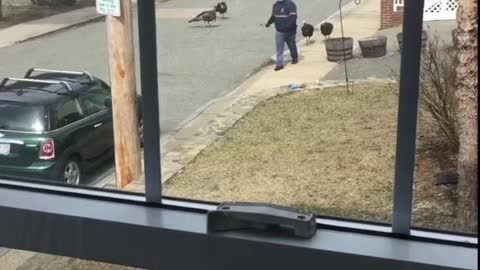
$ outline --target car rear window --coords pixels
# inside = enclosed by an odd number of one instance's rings
[[[46,129],[45,125],[46,121],[45,111],[43,106],[33,106],[28,104],[24,104],[4,102],[0,101],[0,130],[6,130],[26,132],[41,132]]]

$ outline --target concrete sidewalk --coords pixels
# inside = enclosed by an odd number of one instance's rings
[[[287,65],[285,69],[278,72],[273,71],[273,67],[262,70],[251,86],[251,90],[256,89],[262,89],[283,86],[293,83],[310,82],[320,78],[337,65],[338,63],[328,62],[326,52],[324,39],[320,32],[315,32],[314,38],[315,42],[307,46],[302,46],[299,50],[300,57],[299,64],[295,66],[291,65]],[[358,46],[358,39],[370,36],[374,34],[378,31],[380,19],[380,5],[378,1],[366,0],[356,7],[353,2],[344,8],[343,15],[344,35],[354,39],[354,47]],[[331,21],[334,25],[334,30],[331,37],[341,37],[341,30],[339,16],[334,16]]]
[[[388,38],[387,45],[387,53],[384,57],[378,58],[362,58],[360,49],[354,50],[354,58],[348,61],[348,73],[349,77],[353,82],[367,78],[387,79],[390,78],[398,77],[400,73],[401,56],[400,56],[398,43],[396,35],[402,31],[402,27],[398,26],[377,32],[378,35],[383,35]],[[424,29],[427,31],[429,40],[439,39],[439,46],[444,47],[449,47],[453,46],[451,31],[456,28],[457,24],[455,20],[447,20],[445,21],[436,21],[424,22]],[[345,71],[343,66],[339,65],[328,73],[322,80],[340,80],[345,78]]]
[[[286,87],[289,83],[307,83],[316,81],[323,77],[339,64],[327,61],[326,50],[323,36],[317,31],[313,38],[315,42],[307,46],[300,42],[299,52],[301,61],[296,65],[287,65],[283,70],[275,72],[272,65],[264,67],[227,95],[211,102],[205,107],[200,109],[197,114],[186,120],[177,131],[162,142],[162,182],[167,181],[191,161],[204,149],[221,136],[240,119],[258,104],[271,97],[288,91]],[[350,4],[343,11],[344,35],[354,38],[355,46],[359,46],[356,40],[373,35],[377,32],[380,24],[380,3],[376,0],[365,0],[359,5]],[[143,178],[125,187],[126,191],[143,193],[145,189]],[[339,37],[341,32],[339,17],[334,15],[329,21],[334,24],[334,32],[332,37]],[[112,177],[107,184],[104,180],[102,187],[115,189],[115,183]]]
[[[8,46],[59,31],[93,21],[94,20],[102,18],[104,16],[97,13],[95,7],[87,7],[68,12],[30,21],[5,28],[0,30],[0,48]]]

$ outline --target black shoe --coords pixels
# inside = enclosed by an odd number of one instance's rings
[[[298,62],[298,60],[297,59],[293,59],[291,63],[293,64],[297,64]]]
[[[276,66],[274,69],[274,71],[278,71],[283,69],[285,67],[281,66]]]

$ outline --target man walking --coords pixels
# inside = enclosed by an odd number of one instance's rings
[[[292,59],[292,64],[296,64],[298,61],[298,53],[296,45],[296,32],[297,26],[296,22],[297,18],[297,10],[296,6],[294,2],[290,0],[277,0],[273,6],[272,14],[267,23],[266,22],[266,27],[269,27],[274,22],[277,33],[276,31],[276,64],[275,71],[283,69],[284,65],[284,55],[283,57],[284,48],[285,42],[289,49]]]

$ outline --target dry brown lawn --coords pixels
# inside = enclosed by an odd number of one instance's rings
[[[391,222],[393,198],[393,186],[397,124],[398,94],[396,85],[365,85],[356,87],[355,95],[347,96],[343,87],[290,93],[267,100],[243,118],[221,138],[207,148],[194,160],[164,185],[164,193],[168,196],[215,202],[234,201],[262,202],[299,207],[324,215],[384,222]],[[455,171],[455,159],[436,147],[420,144],[418,150],[415,186],[414,225],[439,229],[451,229],[454,213],[454,187],[435,186],[435,178],[447,171]],[[422,116],[419,130],[422,140],[435,136],[427,117]]]
[[[246,201],[265,202],[307,208],[321,214],[389,222],[391,216],[395,145],[396,139],[396,117],[398,96],[392,91],[382,86],[357,86],[354,96],[347,96],[343,88],[298,92],[273,98],[262,104],[237,123],[227,134],[205,150],[190,164],[165,184],[165,194],[171,196],[210,201]]]

